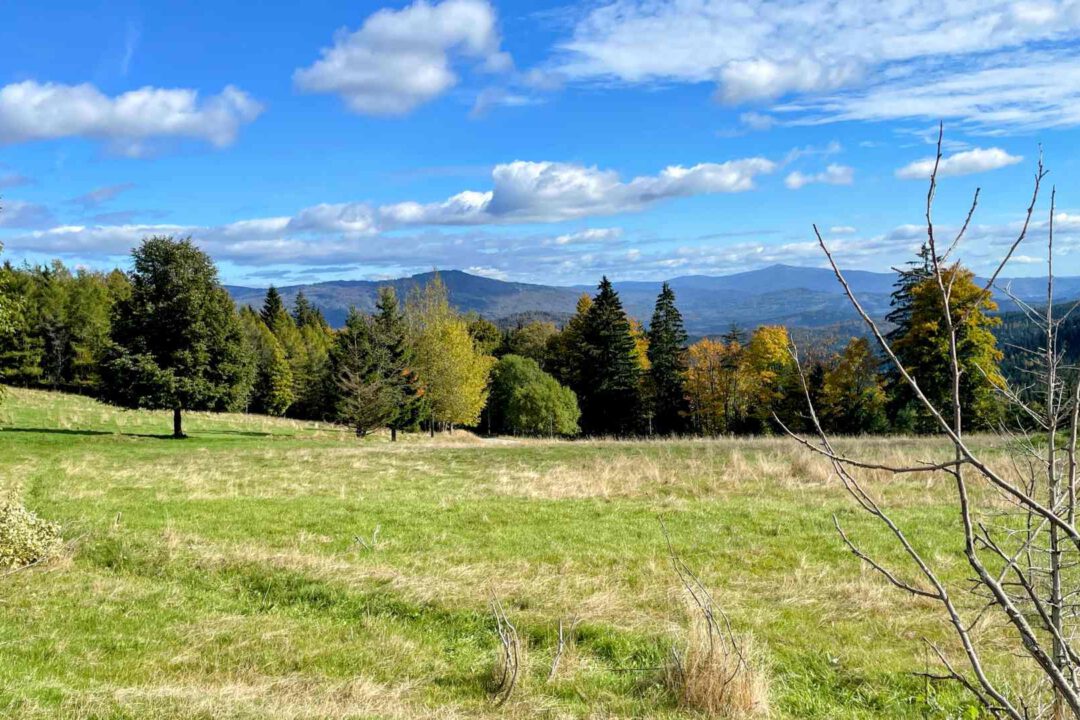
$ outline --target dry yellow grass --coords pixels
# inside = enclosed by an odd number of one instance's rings
[[[688,630],[685,645],[670,664],[667,675],[669,687],[682,706],[722,720],[745,720],[768,717],[770,710],[769,690],[770,686],[769,674],[764,656],[749,633],[730,638],[718,636],[698,614]]]

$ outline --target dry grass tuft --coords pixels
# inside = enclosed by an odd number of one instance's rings
[[[691,625],[684,651],[673,649],[666,676],[668,686],[681,707],[698,711],[710,717],[738,720],[769,717],[769,675],[763,658],[750,635],[732,637],[729,642],[718,637],[702,617]]]

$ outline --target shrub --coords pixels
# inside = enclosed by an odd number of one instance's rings
[[[40,518],[20,505],[10,501],[0,500],[0,570],[15,569],[43,561],[57,554],[62,544],[59,526]]]

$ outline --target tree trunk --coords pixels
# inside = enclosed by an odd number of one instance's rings
[[[182,429],[182,421],[181,408],[176,406],[173,411],[173,437],[178,439],[186,437],[185,436]]]
[[[396,442],[397,440],[397,430],[394,426],[390,428],[391,432],[391,442]]]
[[[434,439],[435,433],[435,420],[433,416],[429,422],[430,437]]]

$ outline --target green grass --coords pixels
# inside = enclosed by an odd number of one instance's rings
[[[171,419],[162,413],[120,411],[83,398],[11,389],[0,413],[0,491],[19,495],[30,509],[62,525],[73,549],[59,561],[0,579],[0,716],[22,718],[689,717],[662,686],[660,666],[689,619],[656,519],[662,515],[681,554],[767,657],[774,718],[911,718],[964,716],[969,700],[948,686],[930,693],[912,673],[925,668],[924,636],[956,648],[935,606],[907,601],[846,553],[831,524],[833,512],[871,550],[891,559],[900,557],[819,463],[784,441],[558,442],[482,441],[464,433],[432,441],[415,436],[393,445],[381,436],[362,440],[331,426],[253,417],[188,414],[186,441],[167,440]],[[964,577],[948,485],[894,479],[878,488],[899,519],[956,579]],[[498,595],[530,645],[525,683],[506,706],[494,708],[486,687],[498,645],[487,604],[490,591]],[[553,682],[545,682],[560,619],[579,618],[572,647]],[[858,441],[870,452],[894,452],[901,440]],[[926,442],[912,449],[923,457],[943,448]]]

